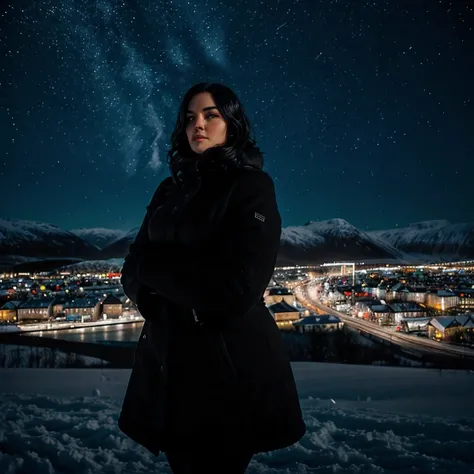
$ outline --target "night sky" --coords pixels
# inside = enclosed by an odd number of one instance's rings
[[[279,0],[174,0],[72,1],[10,0],[0,6],[0,217],[48,222],[65,229],[92,227],[127,229],[139,226],[156,185],[169,174],[165,158],[181,97],[195,82],[220,82],[232,87],[243,103],[254,128],[259,147],[265,152],[266,169],[274,179],[284,226],[339,217],[364,230],[391,228],[418,221],[444,218],[454,222],[473,221],[474,137],[474,2],[421,1]]]

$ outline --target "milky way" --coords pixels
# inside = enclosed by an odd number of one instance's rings
[[[474,69],[474,2],[293,0],[241,1],[228,0],[44,1],[10,1],[0,9],[0,136],[2,147],[0,177],[0,217],[50,222],[64,228],[97,227],[128,229],[139,225],[155,186],[167,175],[166,154],[180,99],[189,86],[202,81],[222,82],[233,88],[241,99],[253,125],[259,146],[265,152],[266,168],[275,181],[284,226],[338,217],[366,230],[402,226],[414,221],[444,218],[458,223],[473,220],[474,132],[472,73]]]

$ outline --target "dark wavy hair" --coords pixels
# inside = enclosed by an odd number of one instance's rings
[[[226,143],[204,151],[202,155],[210,154],[218,148],[219,156],[225,160],[238,165],[244,149],[251,150],[257,149],[252,128],[242,105],[236,94],[228,87],[222,84],[214,83],[198,83],[190,88],[186,93],[179,108],[175,129],[171,136],[171,148],[167,153],[170,172],[174,177],[182,159],[199,155],[191,150],[186,134],[187,116],[188,106],[193,97],[199,93],[206,92],[211,94],[218,110],[222,114],[227,126],[227,138]]]

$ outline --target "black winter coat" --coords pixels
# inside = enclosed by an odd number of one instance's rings
[[[294,379],[279,329],[263,302],[263,294],[274,270],[280,240],[281,224],[272,179],[264,172],[250,167],[229,165],[222,160],[193,158],[183,162],[179,180],[165,179],[159,186],[148,207],[145,218],[124,262],[122,280],[124,290],[146,320],[137,345],[134,364],[118,423],[124,433],[156,455],[177,445],[202,449],[232,444],[255,453],[283,448],[296,442],[304,435],[305,430]],[[243,164],[250,159],[248,151],[242,155]]]

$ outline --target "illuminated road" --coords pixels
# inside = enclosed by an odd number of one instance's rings
[[[371,322],[359,318],[355,318],[330,308],[322,304],[309,296],[305,286],[302,285],[294,289],[295,297],[305,306],[319,313],[330,314],[337,316],[347,325],[385,340],[402,347],[404,351],[409,352],[416,356],[421,356],[424,354],[435,354],[457,358],[462,357],[474,360],[474,349],[455,346],[425,338],[418,337],[391,331],[383,328]]]

